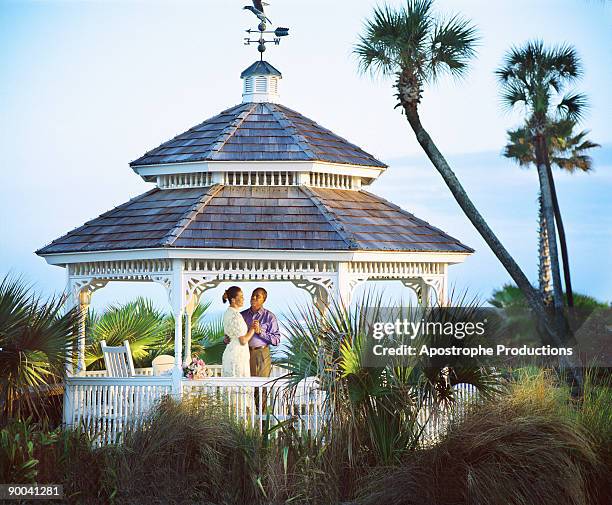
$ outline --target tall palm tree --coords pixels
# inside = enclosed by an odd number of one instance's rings
[[[558,322],[562,325],[563,297],[556,237],[555,216],[552,184],[554,184],[550,167],[549,150],[550,139],[549,126],[556,119],[579,120],[586,105],[586,97],[581,94],[567,92],[567,88],[579,78],[582,72],[580,60],[574,48],[568,45],[546,48],[542,41],[529,41],[521,47],[512,48],[506,55],[502,66],[496,71],[502,90],[502,100],[507,108],[521,107],[525,114],[525,128],[529,141],[534,147],[534,153],[540,186],[541,201],[551,266],[553,289],[553,303]]]
[[[388,6],[375,8],[371,19],[366,21],[364,31],[354,49],[360,63],[361,70],[376,73],[395,78],[396,97],[420,145],[449,188],[458,204],[526,297],[530,306],[556,343],[560,346],[563,341],[563,334],[549,318],[538,292],[531,284],[525,274],[488,225],[469,197],[444,157],[420,121],[419,108],[425,86],[436,81],[445,73],[458,78],[466,73],[470,59],[474,56],[478,37],[475,27],[468,21],[456,15],[444,21],[433,14],[433,0],[408,0],[405,7],[394,9]]]
[[[551,122],[546,129],[547,133],[550,164],[573,174],[577,171],[588,172],[592,170],[592,159],[588,153],[592,148],[601,147],[587,138],[588,131],[581,131],[575,135],[576,122],[569,119],[562,119]],[[504,149],[503,155],[524,167],[536,165],[535,147],[530,138],[528,128],[521,127],[516,129],[508,131],[509,142]],[[550,303],[552,295],[549,247],[541,194],[539,196],[539,238],[538,242],[539,256],[539,280],[540,290],[546,303]],[[568,307],[574,307],[574,299],[571,281],[568,250],[564,227],[554,183],[554,178],[551,177],[551,186],[555,219],[559,235],[559,241],[563,263],[563,269]]]
[[[65,363],[76,342],[78,315],[75,310],[65,312],[62,307],[65,300],[61,298],[43,300],[31,291],[31,287],[19,279],[6,276],[0,283],[0,426],[4,425],[8,419],[17,418],[34,413],[39,417],[44,417],[48,402],[44,401],[49,392],[49,387],[60,382],[63,376]]]

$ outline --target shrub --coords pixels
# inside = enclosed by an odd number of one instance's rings
[[[228,415],[227,407],[205,396],[177,403],[169,398],[163,401],[155,413],[142,426],[127,433],[122,444],[113,447],[111,486],[110,494],[117,503],[135,504],[142,503],[212,503],[216,504],[255,503],[259,493],[256,482],[256,469],[258,465],[258,445],[256,439]]]
[[[377,472],[369,478],[361,492],[357,503],[361,505],[384,503],[390,505],[523,505],[527,504],[552,505],[586,505],[593,502],[595,493],[592,486],[592,479],[600,470],[595,444],[585,429],[561,410],[560,391],[548,378],[540,374],[510,387],[508,392],[498,400],[491,400],[474,408],[459,425],[453,426],[441,443],[430,449],[416,452],[405,460],[403,465]]]

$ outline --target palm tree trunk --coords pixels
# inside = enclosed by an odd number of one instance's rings
[[[542,195],[540,191],[538,198],[538,216],[539,220],[538,241],[539,265],[538,271],[539,283],[539,288],[545,305],[552,305],[552,280],[549,245],[543,206]]]
[[[536,135],[535,146],[536,165],[540,184],[540,192],[542,199],[543,214],[545,219],[546,228],[551,265],[553,288],[553,303],[556,318],[562,317],[564,304],[563,297],[563,290],[561,280],[559,265],[559,259],[557,246],[556,233],[550,183],[546,167],[546,156],[547,148],[545,138],[541,135]],[[557,319],[559,325],[562,319]]]
[[[557,196],[554,179],[548,155],[546,152],[546,165],[548,177],[550,181],[551,194],[554,213],[559,238],[559,242],[563,264],[563,270],[565,286],[565,291],[567,299],[567,303],[568,307],[573,308],[574,304],[573,293],[571,280],[569,260],[566,237]]]
[[[529,306],[556,346],[560,347],[564,344],[565,328],[550,319],[538,292],[531,284],[519,266],[493,232],[472,202],[442,154],[420,122],[416,102],[402,103],[402,104],[409,123],[413,130],[420,145],[449,188],[460,207],[523,293]],[[583,384],[582,374],[575,356],[561,358],[570,368],[574,379],[581,390]],[[550,190],[545,180],[544,189]],[[557,257],[553,256],[553,260]]]

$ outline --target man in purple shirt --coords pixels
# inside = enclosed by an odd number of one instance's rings
[[[253,338],[249,341],[250,361],[250,368],[251,376],[256,377],[269,377],[271,372],[271,359],[269,345],[277,346],[280,341],[280,334],[278,322],[276,316],[270,311],[264,308],[263,306],[267,298],[267,293],[264,288],[258,287],[252,293],[250,301],[251,306],[241,313],[248,327],[254,326],[255,332]]]

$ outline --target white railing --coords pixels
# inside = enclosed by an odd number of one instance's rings
[[[107,370],[89,370],[85,371],[83,377],[107,377]],[[146,368],[137,368],[133,371],[135,371],[135,375],[139,377],[142,376],[153,376],[153,367],[148,367]]]
[[[207,365],[207,369],[210,371],[211,377],[222,377],[222,365]],[[107,377],[107,371],[105,370],[88,370],[84,372],[84,377]],[[153,369],[151,366],[146,368],[135,368],[135,376],[154,376]],[[277,365],[272,365],[272,368],[270,377],[282,377],[286,372],[286,370]]]
[[[323,420],[323,404],[326,394],[318,387],[316,379],[305,379],[296,388],[290,389],[287,379],[253,377],[247,378],[221,377],[213,377],[208,379],[182,381],[182,397],[186,399],[203,395],[226,404],[230,414],[248,426],[261,432],[266,428],[291,419],[294,423],[293,427],[299,432],[306,430],[319,431]]]
[[[82,427],[99,446],[118,441],[125,429],[138,424],[146,417],[163,397],[177,392],[170,376],[120,378],[97,376],[91,377],[68,377],[65,382],[64,407],[64,422],[67,427]],[[178,395],[185,399],[203,395],[226,403],[231,414],[252,427],[260,430],[291,418],[299,419],[297,430],[309,429],[316,430],[320,427],[323,396],[314,379],[304,380],[293,395],[288,395],[288,384],[285,379],[259,378],[212,377],[202,380],[181,380]]]
[[[68,377],[65,381],[64,406],[64,422],[67,427],[83,427],[98,446],[118,441],[124,429],[134,424],[138,424],[149,413],[163,396],[172,393],[172,384],[171,377],[149,377],[144,376],[124,378],[104,377]]]
[[[98,446],[119,441],[124,430],[142,422],[164,396],[171,395],[177,398],[190,399],[201,395],[225,403],[231,415],[251,428],[262,431],[284,421],[292,420],[294,428],[299,432],[307,431],[316,432],[323,426],[325,394],[314,377],[304,380],[296,388],[290,389],[287,379],[254,377],[246,378],[213,376],[202,380],[182,380],[174,384],[171,376],[141,376],[125,378],[98,376],[68,377],[65,382],[64,405],[64,424],[69,427],[83,427]],[[451,409],[443,409],[430,402],[421,408],[417,421],[424,427],[423,440],[425,445],[435,443],[445,431],[451,419],[464,416],[466,405],[478,394],[473,386],[463,385],[455,388],[458,401]],[[213,373],[220,372],[220,367],[214,369]]]

